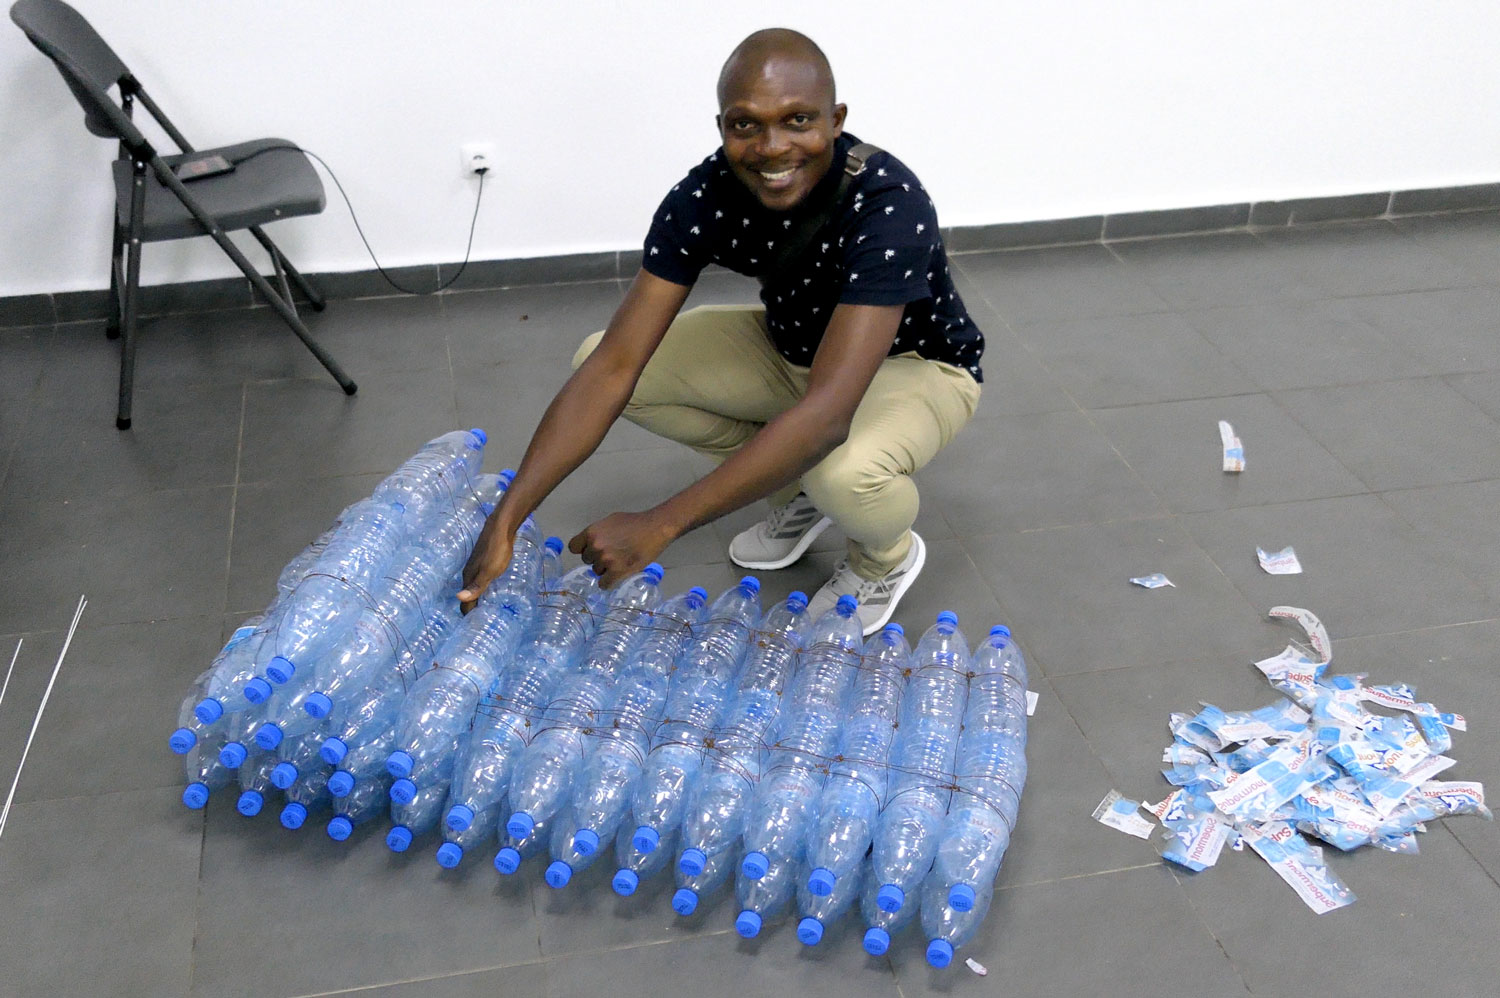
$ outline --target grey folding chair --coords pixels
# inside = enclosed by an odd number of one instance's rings
[[[117,428],[130,428],[141,251],[143,243],[208,235],[218,244],[348,395],[356,393],[357,385],[310,335],[297,313],[290,286],[294,284],[315,310],[323,310],[325,301],[260,228],[277,219],[320,213],[325,205],[323,186],[307,157],[291,141],[266,139],[196,151],[154,102],[124,64],[78,12],[60,0],[20,0],[10,8],[11,18],[55,65],[85,112],[85,125],[94,135],[119,140],[119,157],[112,165],[116,191],[107,336],[122,339]],[[255,269],[226,233],[246,228],[268,252],[280,291]],[[178,147],[179,152],[162,156],[131,120],[136,99]],[[119,104],[109,94],[110,87],[118,87]]]

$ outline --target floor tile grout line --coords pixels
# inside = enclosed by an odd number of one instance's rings
[[[1181,874],[1164,859],[1163,863],[1168,865],[1168,872],[1171,876],[1178,892],[1193,913],[1195,919],[1206,933],[1214,942],[1244,987],[1247,995],[1255,995],[1245,974],[1229,951],[1223,940],[1213,929],[1185,887]]]

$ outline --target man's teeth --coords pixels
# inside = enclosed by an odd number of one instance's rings
[[[775,173],[763,171],[759,171],[764,179],[774,182],[788,178],[793,172],[795,168],[789,168],[783,171]]]

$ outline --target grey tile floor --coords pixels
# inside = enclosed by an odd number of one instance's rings
[[[1010,623],[1028,653],[1041,703],[1031,726],[1030,781],[992,915],[970,951],[991,973],[929,972],[914,937],[900,939],[887,960],[866,957],[848,920],[811,951],[784,924],[747,943],[731,932],[732,902],[720,896],[687,921],[672,916],[662,882],[626,902],[608,892],[602,863],[564,893],[545,888],[535,867],[504,880],[482,861],[450,874],[433,864],[431,838],[395,857],[372,827],[347,844],[238,817],[221,800],[196,813],[178,803],[179,772],[163,741],[183,691],[236,621],[265,604],[278,568],[334,514],[429,437],[459,425],[490,430],[489,467],[515,462],[580,337],[603,325],[623,293],[616,282],[337,303],[309,322],[363,386],[347,399],[265,309],[151,319],[142,334],[134,431],[112,428],[116,348],[94,323],[0,331],[0,659],[25,638],[0,713],[0,773],[13,772],[79,593],[91,600],[36,737],[0,848],[0,995],[692,995],[1143,994],[1176,996],[1413,993],[1492,995],[1500,975],[1500,829],[1472,817],[1432,823],[1418,857],[1366,851],[1332,860],[1360,901],[1319,918],[1249,852],[1195,877],[1162,863],[1153,846],[1093,823],[1088,813],[1109,788],[1154,799],[1167,713],[1203,701],[1254,707],[1270,697],[1251,661],[1279,651],[1290,633],[1264,616],[1273,604],[1307,605],[1333,634],[1336,669],[1416,682],[1422,695],[1468,714],[1453,773],[1498,784],[1500,685],[1500,215],[1478,214],[956,256],[961,290],[989,339],[982,409],[952,447],[919,475],[930,566],[896,617],[917,631],[950,606],[975,634],[994,621]],[[539,511],[544,528],[566,536],[611,509],[642,507],[705,470],[694,456],[625,424]],[[746,510],[681,539],[664,558],[676,583],[719,589],[734,578],[724,544],[757,514]],[[828,535],[801,565],[765,578],[771,594],[818,585],[841,547]],[[1247,445],[1249,469],[1237,478],[1220,473],[1216,419],[1231,419]],[[1307,574],[1270,578],[1254,562],[1254,548],[1296,545]],[[714,275],[694,293],[698,302],[749,300],[752,284]],[[1178,587],[1146,592],[1126,579],[1160,570]]]

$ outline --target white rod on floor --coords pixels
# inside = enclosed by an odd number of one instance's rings
[[[39,704],[35,717],[18,765],[17,771],[3,808],[0,812],[0,836],[3,833],[23,769],[42,716],[83,612],[87,605],[86,595],[81,596],[53,671]]]
[[[0,704],[3,704],[4,697],[8,687],[14,667],[18,658],[20,650],[25,639],[20,637],[8,669],[3,686],[0,686]]]

